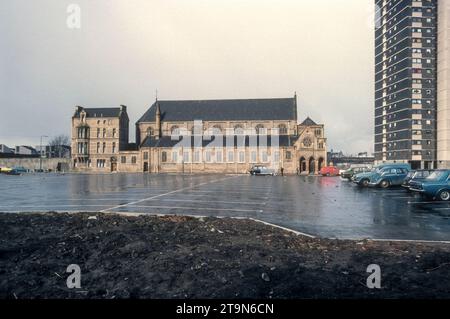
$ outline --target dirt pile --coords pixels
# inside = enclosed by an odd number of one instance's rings
[[[196,219],[185,217],[129,217],[113,215],[65,214],[48,213],[44,214],[0,214],[0,298],[427,298],[450,298],[450,245],[440,244],[381,243],[310,239],[248,220],[218,219]],[[372,264],[380,265],[382,273],[382,290],[371,290],[366,287],[367,267]],[[79,265],[81,270],[81,289],[68,289],[66,283],[67,277],[66,268],[72,264]]]

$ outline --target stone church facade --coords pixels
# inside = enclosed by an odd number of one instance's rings
[[[128,143],[129,123],[126,107],[97,109],[78,107],[72,119],[72,157],[74,170],[88,172],[130,172],[199,174],[210,173],[233,174],[246,174],[254,165],[261,165],[286,174],[317,174],[322,166],[326,166],[326,142],[324,126],[308,118],[299,124],[297,117],[297,98],[274,99],[220,100],[192,101],[156,101],[136,123],[136,144]]]

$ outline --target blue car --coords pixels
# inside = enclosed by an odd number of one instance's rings
[[[15,167],[12,169],[18,173],[22,174],[23,173],[28,173],[29,170],[23,167]]]
[[[409,172],[402,185],[402,187],[403,187],[409,191],[410,186],[411,182],[421,182],[423,181],[431,175],[434,171],[435,170],[415,170]]]
[[[12,175],[17,176],[21,175],[21,173],[15,169],[13,169],[11,170],[5,174],[9,175]]]
[[[406,177],[411,168],[409,164],[399,164],[395,163],[393,164],[383,164],[375,167],[371,172],[359,174],[353,177],[352,181],[357,184],[364,187],[371,186],[378,186],[383,188],[387,188],[393,186],[401,185]]]
[[[411,181],[410,186],[410,190],[415,192],[420,193],[426,197],[435,200],[446,201],[450,201],[450,170],[437,170],[431,174],[428,178],[423,181]]]

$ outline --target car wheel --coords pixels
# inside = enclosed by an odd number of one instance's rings
[[[380,187],[385,189],[390,187],[390,182],[388,180],[384,180],[379,184],[380,186]]]
[[[449,201],[450,199],[450,191],[448,190],[445,190],[441,191],[438,195],[438,199],[442,201]]]
[[[368,187],[369,183],[369,180],[368,179],[364,179],[360,181],[360,185],[364,187]]]

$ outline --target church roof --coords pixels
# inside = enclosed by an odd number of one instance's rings
[[[319,125],[315,122],[309,117],[308,117],[300,124],[303,126],[316,126]]]
[[[83,108],[79,107],[75,112],[74,117],[79,117],[80,113],[84,110],[86,113],[86,117],[91,118],[106,118],[119,117],[122,109],[121,107],[117,107],[97,108]]]
[[[279,120],[296,120],[297,116],[296,102],[296,98],[281,98],[277,99],[251,99],[229,100],[203,100],[181,101],[158,101],[161,111],[162,121],[177,122],[181,122],[198,120],[209,121],[250,121]],[[154,122],[156,113],[156,101],[139,120],[138,123],[145,122]]]

